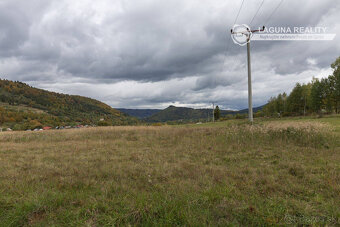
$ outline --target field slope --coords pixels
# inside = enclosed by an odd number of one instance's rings
[[[107,127],[76,130],[33,132],[0,132],[0,222],[4,226],[93,226],[132,225],[188,225],[192,226],[211,225],[281,225],[294,224],[317,225],[338,225],[340,218],[340,117],[323,119],[270,121],[258,122],[252,126],[243,121],[233,121],[221,122],[213,126],[207,125],[176,127],[165,126],[157,127]]]

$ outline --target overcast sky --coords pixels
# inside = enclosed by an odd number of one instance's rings
[[[170,105],[194,107],[206,107],[214,102],[226,109],[241,109],[247,107],[247,83],[246,48],[234,44],[230,38],[230,31],[240,7],[242,0],[211,0],[207,1],[187,0],[114,0],[48,0],[0,0],[0,78],[23,81],[33,86],[62,93],[82,95],[100,100],[114,107],[137,108],[164,108]],[[325,77],[331,73],[330,65],[340,54],[340,2],[332,0],[315,1],[311,0],[284,0],[267,24],[263,24],[281,0],[265,0],[257,16],[252,23],[252,29],[261,26],[327,26],[327,33],[338,34],[333,41],[255,41],[251,42],[254,106],[262,105],[272,96],[284,91],[289,92],[296,82],[308,82],[314,77]],[[249,24],[263,0],[245,0],[236,24]]]

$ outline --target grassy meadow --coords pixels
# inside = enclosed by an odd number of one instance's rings
[[[250,125],[244,120],[234,120],[212,124],[173,126],[100,127],[96,128],[35,132],[0,132],[0,226],[79,226],[150,225],[162,226],[183,225],[193,226],[258,225],[340,225],[340,115],[326,118],[290,118],[282,120],[257,120],[254,125]]]

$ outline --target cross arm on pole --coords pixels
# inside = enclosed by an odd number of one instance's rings
[[[263,29],[251,30],[252,33],[258,32],[260,32],[264,31],[265,27],[264,25],[262,28]]]
[[[264,25],[262,28],[262,29],[251,30],[247,29],[247,32],[243,31],[239,32],[234,32],[232,28],[231,30],[231,34],[241,34],[248,35],[249,32],[253,33],[257,32],[261,32],[264,31],[265,27]]]

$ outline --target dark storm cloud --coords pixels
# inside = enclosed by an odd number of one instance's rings
[[[15,0],[1,0],[0,5],[0,73],[9,79],[25,81],[40,87],[70,93],[77,93],[97,98],[113,105],[122,107],[155,106],[171,102],[196,105],[208,103],[214,100],[232,108],[244,107],[246,103],[246,52],[244,47],[233,44],[229,36],[230,30],[241,1],[227,1],[217,0],[197,3],[193,0],[184,0],[160,1],[154,0],[132,1],[104,1],[95,2],[88,0],[69,1],[55,0],[48,1],[40,0],[25,1]],[[251,43],[254,76],[258,81],[258,86],[265,84],[254,99],[257,104],[265,103],[270,93],[281,92],[282,87],[272,90],[270,86],[278,75],[284,76],[286,89],[297,81],[304,81],[307,76],[304,72],[312,70],[316,73],[327,67],[337,56],[340,51],[339,36],[334,41],[312,42],[269,42],[259,41]],[[340,29],[338,13],[340,6],[333,1],[299,1],[285,0],[266,26],[328,26],[331,33],[338,33]],[[245,3],[237,23],[249,23],[261,1],[253,0]],[[265,2],[252,26],[261,26],[280,1],[279,0]],[[145,86],[158,92],[142,92]],[[80,83],[85,89],[80,89],[76,83]],[[132,81],[127,84],[119,83],[123,81]],[[102,89],[110,85],[112,89]],[[113,89],[118,89],[121,93],[116,93]],[[301,76],[295,79],[293,74]]]
[[[339,41],[339,37],[336,37],[334,41],[322,41],[318,42],[312,41],[282,41],[262,42],[264,41],[253,42],[252,49],[254,53],[268,56],[270,59],[271,67],[274,68],[276,73],[280,74],[299,73],[312,67],[306,62],[306,58],[318,58],[317,65],[321,68],[328,67],[330,63],[335,59],[340,51],[340,45],[333,45]],[[259,28],[263,25],[267,26],[283,26],[293,28],[293,27],[322,26],[327,27],[327,33],[337,33],[337,31],[331,31],[340,23],[333,21],[323,21],[330,14],[334,14],[334,10],[340,9],[339,4],[334,4],[334,1],[324,1],[320,2],[304,1],[283,1],[283,3],[279,9],[268,22],[267,24],[260,23],[267,20],[268,14],[264,12],[270,12],[276,5],[279,1],[271,1],[271,3],[264,6],[262,10],[260,11],[259,16],[253,23],[253,28]],[[239,49],[237,46],[233,49],[235,54]]]
[[[30,39],[29,34],[32,23],[43,13],[45,8],[48,3],[45,1],[38,0],[26,1],[13,0],[9,1],[0,1],[0,56],[5,57],[13,56],[17,57],[21,57],[19,50],[20,46]]]

